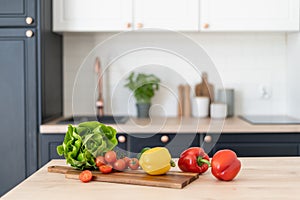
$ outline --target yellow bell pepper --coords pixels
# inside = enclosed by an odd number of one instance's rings
[[[166,173],[170,170],[171,166],[171,156],[167,148],[163,147],[156,147],[148,150],[143,153],[140,158],[139,163],[143,170],[150,175],[161,175]]]

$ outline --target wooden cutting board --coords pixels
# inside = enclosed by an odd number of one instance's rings
[[[103,174],[99,171],[92,171],[93,175],[93,181],[107,182],[128,184],[148,186],[171,188],[181,189],[199,177],[198,173],[193,173],[177,172],[169,171],[166,175],[152,176],[147,174],[141,170],[129,170],[122,172],[115,172],[108,174]],[[79,180],[79,175],[81,172],[80,170],[76,170],[70,167],[62,166],[48,166],[48,172],[65,174],[65,177],[69,179],[75,179]]]

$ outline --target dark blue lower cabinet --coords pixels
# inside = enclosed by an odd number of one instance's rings
[[[186,149],[193,146],[199,147],[200,143],[200,138],[198,134],[177,134],[173,133],[163,134],[162,133],[158,134],[146,134],[142,133],[144,134],[130,134],[128,139],[129,143],[129,148],[130,154],[133,158],[134,157],[139,153],[140,153],[143,148],[148,147],[164,147],[168,148],[172,157],[179,157],[182,152]]]
[[[300,134],[296,133],[232,133],[220,134],[222,135],[207,134],[207,136],[212,138],[211,142],[207,142],[203,141],[203,146],[206,151],[208,151],[210,156],[211,156],[219,150],[224,149],[230,149],[235,151],[239,157],[248,157],[279,156],[299,156],[300,154],[299,143],[300,145]],[[211,149],[210,153],[208,149]]]
[[[0,150],[2,163],[0,167],[0,196],[22,181],[37,169],[37,151],[36,147],[37,133],[37,88],[37,82],[36,47],[36,37],[27,38],[25,35],[26,29],[0,29],[0,105]],[[32,29],[33,33],[36,30]]]
[[[298,156],[298,145],[296,144],[284,144],[272,143],[262,144],[258,143],[254,144],[252,143],[246,144],[248,143],[242,144],[225,143],[221,144],[217,144],[214,149],[215,152],[222,149],[230,149],[236,152],[239,157],[247,157],[251,156],[251,157],[255,156],[255,157],[276,156]]]
[[[40,167],[44,165],[48,162],[53,159],[61,159],[65,158],[63,156],[59,156],[57,153],[56,147],[59,145],[61,145],[64,139],[65,134],[40,134],[39,151],[39,165]]]
[[[203,147],[207,153],[211,156],[219,150],[224,149],[230,149],[235,151],[239,157],[279,156],[299,156],[300,150],[300,134],[294,133],[272,133],[268,134],[260,133],[261,134],[253,133],[234,133],[232,134],[228,133],[219,135],[213,134],[179,134],[171,133],[147,134],[143,133],[139,134],[131,134],[117,133],[118,145],[115,149],[120,156],[126,156],[135,157],[144,147],[155,147],[159,146],[168,148],[173,158],[179,157],[184,150],[190,147]],[[55,148],[62,143],[64,138],[64,134],[40,134],[40,166],[44,165],[52,159],[64,158],[58,155]],[[211,141],[207,140],[203,140],[205,136],[211,136]]]

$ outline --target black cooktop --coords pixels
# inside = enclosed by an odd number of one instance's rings
[[[299,119],[292,117],[284,115],[245,115],[243,116],[238,116],[242,119],[252,124],[300,124],[300,119]]]

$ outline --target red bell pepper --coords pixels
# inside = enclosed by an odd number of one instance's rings
[[[198,147],[192,147],[182,152],[178,161],[178,165],[181,170],[185,172],[189,172],[198,173],[200,174],[206,172],[210,166],[209,157],[204,151],[202,148]]]
[[[212,173],[217,179],[227,181],[233,180],[239,172],[241,168],[241,163],[237,158],[237,157],[236,153],[231,150],[225,149],[227,150],[221,150],[215,153],[212,159],[211,164],[211,171]]]

